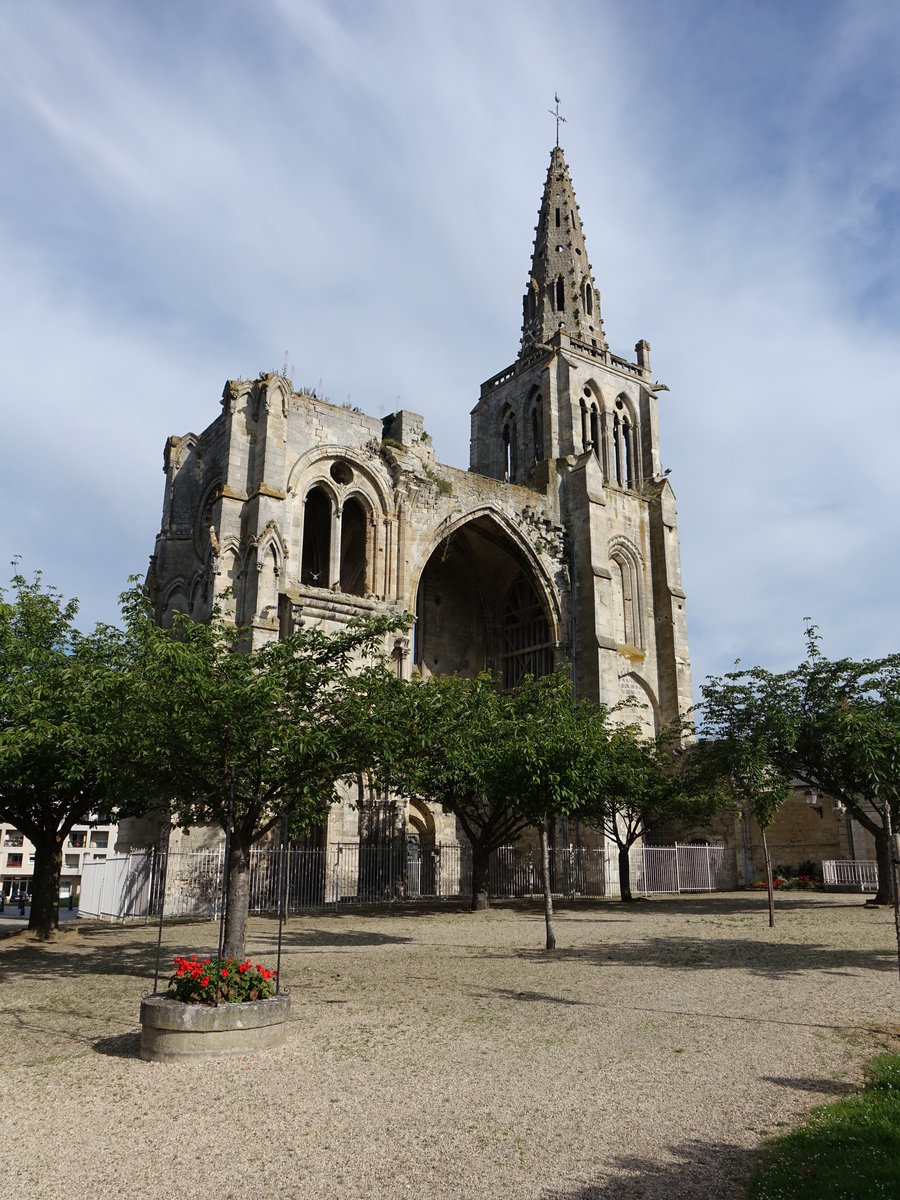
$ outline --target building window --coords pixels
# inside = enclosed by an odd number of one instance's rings
[[[543,413],[542,399],[539,395],[535,400],[531,415],[534,461],[539,462],[543,460],[544,456]]]
[[[7,862],[6,864],[8,869],[14,869],[21,868],[23,864],[23,853],[9,853],[7,856]]]
[[[516,480],[518,452],[516,422],[514,417],[510,416],[504,425],[503,430],[504,460],[504,477],[509,483]]]
[[[304,513],[302,561],[301,570],[301,584],[313,587],[330,587],[328,576],[330,557],[332,509],[330,499],[321,488],[313,488],[306,497]]]
[[[591,285],[588,283],[585,288],[585,306],[586,314],[590,317],[593,313],[593,294]]]
[[[9,847],[19,847],[23,845],[24,841],[24,836],[21,832],[11,830],[6,833],[3,844]]]
[[[76,849],[84,848],[86,844],[86,832],[80,831],[74,831],[69,834],[69,844],[71,848]]]
[[[633,551],[620,544],[611,551],[611,559],[615,630],[615,638],[618,643],[644,648],[641,595],[640,564]]]
[[[102,831],[96,831],[92,833],[90,843],[93,848],[102,849],[106,849],[108,846],[108,832]]]
[[[351,498],[344,502],[341,520],[340,563],[340,587],[342,592],[360,596],[364,595],[366,590],[366,517],[361,504],[356,500]]]
[[[561,275],[559,276],[556,282],[556,286],[555,290],[556,294],[556,310],[562,312],[565,310],[565,298],[564,281]]]
[[[64,860],[65,869],[78,871],[80,864],[80,856],[77,854],[66,854]]]

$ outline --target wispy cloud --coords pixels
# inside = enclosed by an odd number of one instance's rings
[[[612,344],[624,354],[646,336],[657,373],[673,388],[662,404],[663,451],[678,497],[695,678],[741,658],[778,665],[800,655],[802,616],[816,616],[833,651],[868,654],[895,647],[898,521],[900,250],[900,19],[892,3],[750,4],[576,3],[554,14],[536,2],[443,5],[383,0],[367,4],[291,0],[199,6],[37,3],[0,12],[5,64],[0,69],[0,240],[5,454],[1,548],[82,597],[85,618],[110,617],[128,572],[142,569],[158,526],[164,437],[213,420],[224,380],[288,364],[296,378],[374,414],[400,404],[422,411],[443,460],[467,464],[469,411],[483,380],[515,358],[531,238],[554,126],[546,111],[558,89],[569,121],[562,129]]]

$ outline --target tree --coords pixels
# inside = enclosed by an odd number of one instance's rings
[[[58,926],[58,898],[63,844],[75,823],[88,821],[93,813],[110,813],[121,798],[119,767],[126,752],[126,685],[132,662],[130,649],[120,630],[98,624],[93,634],[83,635],[74,626],[78,603],[43,585],[40,572],[29,581],[16,570],[11,581],[11,597],[0,591],[0,814],[35,844],[35,857],[29,929],[46,940]]]
[[[781,773],[771,758],[763,739],[754,737],[748,729],[744,734],[721,739],[708,747],[712,760],[717,764],[724,780],[743,810],[755,818],[761,831],[765,865],[769,922],[770,929],[775,923],[773,872],[767,837],[767,831],[780,807],[791,793],[793,781]]]
[[[338,798],[337,783],[368,767],[381,726],[371,704],[360,704],[355,692],[372,691],[389,676],[376,658],[387,634],[405,625],[405,619],[387,616],[348,626],[337,634],[302,628],[287,638],[250,651],[245,632],[215,615],[208,623],[197,624],[178,615],[171,630],[156,626],[141,594],[132,592],[125,603],[131,634],[143,647],[141,671],[135,675],[133,706],[135,742],[141,746],[134,783],[148,802],[153,798],[167,802],[177,824],[214,823],[224,829],[229,847],[224,940],[225,954],[243,956],[248,913],[251,848],[286,818],[291,837],[325,821],[329,805]]]
[[[516,839],[531,821],[531,814],[513,806],[508,772],[510,757],[508,750],[512,726],[509,696],[500,691],[493,677],[484,673],[475,678],[437,677],[396,683],[385,725],[392,735],[383,744],[381,771],[392,788],[402,794],[436,801],[456,816],[472,847],[472,910],[489,908],[489,856],[494,849]]]
[[[668,728],[655,738],[647,738],[637,726],[610,722],[602,711],[585,701],[579,705],[581,773],[586,785],[578,814],[585,821],[599,825],[617,846],[621,901],[633,901],[630,880],[630,851],[634,845],[671,821],[706,821],[724,803],[721,792],[708,772],[697,747],[683,745],[683,727]]]
[[[871,833],[875,841],[879,880],[875,903],[889,903],[893,895],[892,831],[897,825],[900,796],[900,654],[874,659],[827,659],[821,652],[817,629],[811,625],[806,630],[807,658],[794,669],[779,674],[757,667],[708,678],[702,687],[703,730],[707,738],[733,744],[752,744],[783,780],[797,781],[833,797],[849,810],[856,821]]]
[[[537,678],[528,677],[508,695],[509,726],[501,742],[503,761],[502,776],[509,791],[510,804],[529,817],[529,823],[537,829],[540,841],[542,881],[545,907],[546,949],[556,948],[549,854],[549,822],[578,809],[587,788],[596,783],[595,778],[581,774],[586,766],[592,772],[599,764],[587,761],[581,752],[583,725],[573,696],[571,681],[563,672]],[[605,710],[595,709],[592,715],[600,725],[605,721]]]

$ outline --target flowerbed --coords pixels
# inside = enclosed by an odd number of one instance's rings
[[[243,962],[233,957],[210,956],[202,959],[195,955],[190,957],[176,956],[174,960],[175,972],[169,979],[168,996],[183,1003],[205,1005],[247,1003],[270,998],[275,994],[276,971],[267,969],[259,963],[254,964],[248,959]]]
[[[773,890],[814,890],[820,886],[819,882],[815,877],[807,875],[790,876],[790,877],[773,874]],[[768,881],[764,878],[754,880],[751,887],[758,890],[766,890]]]

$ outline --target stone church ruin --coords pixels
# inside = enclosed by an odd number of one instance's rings
[[[216,604],[250,630],[254,645],[286,635],[300,622],[335,630],[352,617],[401,612],[415,613],[414,630],[389,645],[400,675],[495,672],[507,687],[571,662],[577,693],[611,706],[627,698],[648,734],[687,711],[691,703],[690,667],[674,493],[660,459],[658,413],[660,385],[653,382],[648,342],[637,341],[633,362],[612,353],[604,336],[600,299],[563,150],[553,148],[542,197],[524,300],[521,344],[515,361],[482,384],[472,415],[469,471],[440,464],[419,414],[403,410],[378,419],[299,390],[277,372],[225,383],[221,412],[202,433],[170,437],[166,445],[163,518],[149,569],[148,586],[158,620],[169,624],[175,611],[206,620]],[[332,810],[322,843],[362,844],[399,839],[429,864],[438,845],[460,844],[455,819],[433,804],[389,804],[362,792]]]

